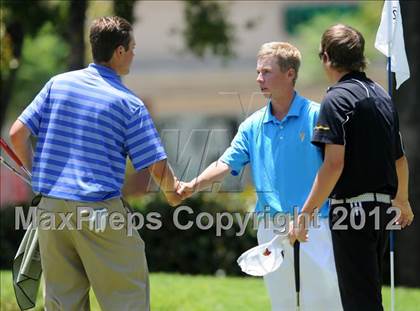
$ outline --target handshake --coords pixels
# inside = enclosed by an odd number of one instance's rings
[[[155,178],[156,182],[163,180],[163,183],[159,183],[164,192],[169,204],[172,206],[177,206],[184,200],[192,196],[196,192],[212,186],[215,182],[219,182],[227,175],[230,170],[228,165],[220,161],[214,162],[202,172],[199,176],[188,182],[178,181],[169,165],[165,159],[164,165],[167,166],[162,176],[166,176],[163,179]]]
[[[196,179],[192,180],[189,182],[178,181],[175,177],[174,188],[173,186],[172,190],[166,191],[164,193],[169,204],[174,207],[181,204],[182,201],[190,197],[197,191],[197,187],[195,183]]]
[[[197,190],[196,179],[194,179],[189,182],[185,182],[181,181],[178,182],[176,190],[176,193],[179,197],[181,201],[186,199],[192,196]]]

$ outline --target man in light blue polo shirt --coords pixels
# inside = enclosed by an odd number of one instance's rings
[[[241,124],[230,146],[217,162],[213,163],[199,176],[188,183],[181,183],[178,193],[184,198],[221,180],[230,172],[237,176],[245,165],[250,164],[254,185],[257,193],[256,212],[260,214],[268,212],[273,216],[279,213],[293,216],[295,207],[300,211],[311,188],[313,181],[322,162],[322,156],[320,150],[311,144],[311,137],[317,120],[319,105],[299,95],[294,89],[301,58],[300,53],[294,46],[283,42],[271,42],[263,45],[257,56],[257,79],[260,89],[269,100],[267,106],[254,113]],[[324,203],[319,212],[319,228],[312,228],[312,240],[301,247],[301,310],[337,311],[341,309],[331,241],[327,220],[328,206]],[[272,310],[296,310],[293,264],[293,247],[285,242],[284,261],[278,270],[268,274],[264,278],[271,300]],[[268,242],[276,235],[273,217],[267,223],[264,219],[259,223],[258,236],[259,244]]]
[[[101,17],[94,21],[90,30],[90,39],[94,63],[84,69],[65,73],[54,77],[50,80],[12,126],[10,136],[17,154],[28,169],[32,170],[32,184],[34,192],[42,194],[39,210],[40,214],[53,215],[54,224],[38,228],[39,244],[45,283],[45,310],[89,310],[89,291],[91,286],[102,310],[150,310],[148,273],[144,243],[136,230],[130,232],[131,219],[127,207],[121,199],[127,156],[129,156],[136,170],[148,168],[152,176],[164,192],[170,204],[175,205],[181,202],[175,192],[178,182],[167,162],[167,157],[151,118],[143,102],[122,84],[121,76],[128,74],[134,55],[135,42],[132,33],[132,26],[121,17]],[[30,135],[37,137],[36,149],[33,156]],[[86,221],[86,217],[95,222],[96,230]]]

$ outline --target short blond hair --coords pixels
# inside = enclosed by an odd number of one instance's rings
[[[277,62],[281,71],[284,72],[291,68],[294,69],[296,74],[293,83],[295,83],[297,79],[299,69],[301,61],[301,54],[299,50],[294,46],[289,43],[285,42],[270,42],[263,44],[258,52],[257,57],[258,59],[265,56],[274,56],[277,58]]]

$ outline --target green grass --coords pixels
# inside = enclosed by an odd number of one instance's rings
[[[216,277],[206,276],[191,276],[174,274],[154,273],[150,276],[151,288],[151,302],[153,311],[208,311],[255,310],[259,311],[270,310],[269,300],[263,282],[261,278]],[[412,311],[419,310],[420,302],[420,289],[396,288],[396,311]],[[11,271],[1,271],[1,298],[0,309],[3,311],[19,310],[15,302],[13,290],[11,283]],[[389,288],[384,288],[383,292],[385,309],[389,311]],[[100,310],[93,294],[91,292],[92,310]],[[38,307],[34,310],[42,310],[42,298],[40,292],[38,300]]]

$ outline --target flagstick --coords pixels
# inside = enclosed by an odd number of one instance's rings
[[[391,52],[392,48],[391,46],[392,40],[391,36],[392,22],[392,4],[393,3],[389,2],[384,5],[388,5],[388,56],[387,58],[388,62],[387,66],[388,76],[388,92],[391,99],[392,99],[392,81]],[[395,282],[394,275],[395,277],[394,264],[394,233],[391,229],[389,234],[390,246],[390,274],[391,296],[391,311],[395,311]]]
[[[406,80],[410,77],[410,72],[404,45],[403,29],[400,4],[399,0],[389,1],[385,0],[382,12],[381,21],[378,30],[375,42],[375,46],[379,51],[387,56],[388,66],[388,93],[392,100],[393,86],[392,65],[395,64],[393,71],[396,73],[396,81],[397,88]],[[389,233],[390,243],[390,263],[391,307],[391,311],[395,311],[395,267],[394,262],[395,240],[396,231],[391,229]],[[392,61],[392,56],[395,59]]]
[[[394,234],[393,230],[390,230],[389,236],[390,244],[390,274],[391,296],[391,311],[395,311],[395,285],[394,274],[395,276],[394,267]],[[389,55],[388,59],[388,91],[391,98],[392,98],[392,81],[391,62],[391,58]]]

